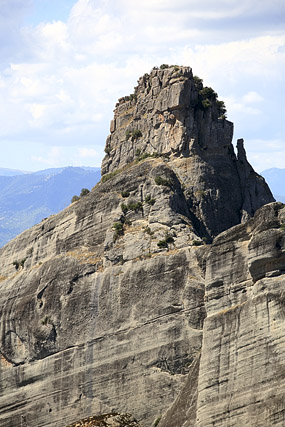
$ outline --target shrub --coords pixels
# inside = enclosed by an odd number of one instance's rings
[[[104,150],[106,154],[108,154],[109,155],[111,151],[111,148],[108,146],[106,146]]]
[[[205,87],[199,91],[199,95],[203,98],[201,99],[213,99],[213,100],[217,99],[217,94],[211,87],[207,87],[207,86]]]
[[[133,93],[131,94],[130,95],[130,99],[131,101],[134,100],[136,101],[137,99],[137,95]]]
[[[101,179],[101,183],[103,183],[107,181],[116,175],[120,172],[120,170],[116,170],[114,171],[113,171],[107,174],[103,175]]]
[[[131,138],[132,132],[130,130],[126,130],[125,134],[126,138],[126,140],[129,140],[130,136]]]
[[[158,247],[161,248],[167,248],[168,246],[167,242],[164,240],[160,240],[157,244]]]
[[[202,100],[201,105],[202,103],[202,107],[205,111],[206,110],[211,106],[211,101],[210,103],[209,99],[204,99],[206,100]]]
[[[121,209],[124,215],[128,212],[128,208],[126,204],[122,203],[121,205]]]
[[[227,111],[225,105],[224,101],[220,100],[216,100],[218,101],[216,102],[219,114],[224,115],[222,114],[226,114]]]
[[[174,238],[171,236],[167,235],[165,239],[165,240],[167,244],[172,243],[174,243]]]
[[[20,263],[19,263],[22,268],[24,267],[25,262],[27,258],[25,258],[21,260]]]
[[[82,188],[81,190],[80,197],[83,197],[89,193],[90,193],[90,190],[86,188]]]
[[[136,129],[131,132],[132,140],[133,142],[140,138],[141,136],[142,138],[142,132],[138,129]]]
[[[142,210],[143,207],[142,202],[136,201],[130,201],[127,206],[128,210],[134,211],[138,212],[136,211]]]
[[[123,224],[120,222],[115,222],[113,225],[113,227],[115,230],[120,232],[123,231]]]
[[[202,79],[195,75],[196,76],[193,76],[194,83],[197,88],[200,89],[202,87],[203,81]]]
[[[19,266],[20,265],[18,261],[15,260],[15,262],[14,260],[12,264],[15,266],[16,270],[18,270]]]
[[[194,245],[192,246],[199,246],[203,245],[203,241],[199,240],[193,240],[192,244]]]
[[[121,194],[122,197],[125,198],[129,197],[130,193],[129,191],[122,191]]]
[[[169,65],[167,64],[161,64],[159,68],[162,70],[165,69],[169,68]]]
[[[153,198],[152,198],[150,194],[147,194],[145,198],[145,202],[149,204],[150,205],[154,205],[154,204],[156,200]]]
[[[167,248],[168,246],[168,244],[174,243],[174,238],[167,233],[166,232],[165,239],[161,240],[157,243],[157,246],[161,248]]]
[[[21,267],[23,268],[26,260],[28,258],[23,258],[22,260],[18,261],[17,260],[13,261],[12,265],[13,264],[15,266],[16,270],[18,270],[20,266]]]
[[[155,183],[158,185],[166,186],[170,187],[172,186],[171,181],[167,179],[160,176],[156,176],[155,179]]]
[[[124,235],[124,225],[120,222],[116,222],[113,225],[114,230],[115,228],[115,232],[113,237],[114,243],[119,237]]]
[[[71,200],[71,203],[73,203],[79,200],[81,198],[79,196],[75,195],[74,195]]]

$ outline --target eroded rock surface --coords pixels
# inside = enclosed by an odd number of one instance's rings
[[[164,413],[159,425],[167,427],[220,425],[227,426],[230,418],[247,424],[251,413],[237,405],[255,400],[246,394],[251,386],[261,400],[263,383],[259,385],[254,369],[269,369],[266,356],[259,357],[260,365],[253,362],[251,382],[244,391],[237,378],[246,365],[243,347],[252,349],[250,356],[255,361],[254,348],[267,349],[270,341],[277,347],[273,360],[281,375],[281,314],[278,307],[284,270],[284,210],[281,204],[270,204],[259,210],[253,219],[256,209],[274,200],[265,182],[248,164],[242,142],[238,142],[237,157],[231,144],[232,124],[220,115],[221,105],[214,96],[203,105],[201,96],[202,84],[193,78],[191,68],[171,67],[164,70],[156,70],[141,79],[132,99],[118,102],[106,147],[107,155],[103,162],[103,178],[90,193],[79,201],[20,235],[0,250],[1,273],[0,282],[0,422],[1,426],[64,426],[77,420],[104,413],[132,413],[142,426],[149,427]],[[268,331],[271,319],[263,296],[276,294],[275,340]],[[267,373],[268,396],[273,399],[274,370]],[[272,411],[271,417],[282,416],[282,403]],[[260,329],[252,330],[254,320]],[[261,416],[256,406],[256,419]],[[282,396],[281,390],[274,405]]]
[[[217,99],[217,95],[211,88],[203,87],[202,81],[193,75],[190,67],[171,67],[161,70],[153,69],[151,73],[140,78],[132,96],[119,99],[111,126],[111,133],[107,139],[105,152],[107,153],[102,163],[102,173],[106,174],[124,166],[136,159],[149,155],[165,156],[171,160],[171,166],[178,176],[184,190],[184,195],[199,234],[210,238],[252,216],[259,207],[275,200],[263,178],[254,172],[253,168],[248,163],[243,145],[243,140],[239,140],[237,145],[238,153],[236,157],[232,143],[233,123],[225,119],[223,103]]]

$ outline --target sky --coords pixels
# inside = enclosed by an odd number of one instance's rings
[[[257,172],[274,167],[285,168],[285,119],[284,115],[285,77],[285,0],[143,0],[0,0],[0,140],[1,154],[0,167],[33,171],[62,166],[100,166],[115,104],[118,98],[131,93],[140,76],[163,63],[191,66],[194,74],[202,78],[205,85],[213,87],[227,107],[228,117],[235,124],[234,145],[237,138],[244,138],[248,158]]]

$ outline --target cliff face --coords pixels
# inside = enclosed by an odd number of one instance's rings
[[[107,154],[103,162],[103,178],[89,194],[63,211],[23,233],[0,250],[1,273],[0,426],[63,426],[93,414],[130,412],[145,426],[151,426],[155,419],[170,408],[158,425],[175,426],[237,425],[236,420],[248,423],[249,417],[262,418],[265,398],[273,399],[271,417],[282,417],[282,386],[274,395],[275,367],[281,377],[282,303],[281,283],[284,278],[284,207],[280,204],[271,204],[259,210],[255,217],[244,223],[261,205],[274,201],[265,181],[253,171],[246,159],[242,141],[238,142],[237,157],[231,144],[232,124],[220,116],[222,104],[194,78],[189,68],[173,67],[163,70],[155,70],[141,79],[132,99],[119,101],[106,146]],[[273,354],[274,367],[268,371],[268,353]],[[222,232],[211,245],[202,244]],[[257,373],[265,371],[267,380],[261,381]],[[251,406],[257,395],[261,405]]]
[[[207,316],[204,322],[201,359],[198,377],[190,372],[186,384],[178,397],[161,421],[159,427],[181,426],[185,427],[230,426],[283,426],[285,422],[285,364],[284,304],[285,242],[285,207],[280,203],[272,203],[260,209],[254,218],[219,235],[214,241],[206,256],[205,277],[205,305]],[[197,398],[197,406],[192,404]]]
[[[170,160],[172,169],[176,172],[183,188],[185,188],[184,195],[198,232],[210,238],[250,217],[262,205],[274,200],[263,178],[255,173],[246,158],[242,140],[238,141],[236,157],[232,143],[233,124],[225,119],[223,102],[217,99],[217,94],[210,88],[204,87],[200,78],[194,77],[189,67],[171,67],[163,70],[154,69],[151,73],[140,78],[134,92],[131,96],[120,99],[116,107],[110,129],[111,133],[106,142],[106,155],[102,164],[102,173],[104,174],[122,167],[136,159],[149,155],[157,155],[164,156]]]

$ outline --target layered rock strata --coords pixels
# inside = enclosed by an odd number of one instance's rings
[[[190,372],[186,383],[179,396],[160,422],[159,427],[168,427],[181,426],[186,427],[229,426],[241,426],[248,425],[256,427],[283,426],[285,422],[285,342],[284,325],[285,303],[285,206],[280,203],[274,203],[263,207],[256,213],[255,217],[246,223],[232,228],[217,237],[207,252],[205,268],[206,275],[205,304],[207,316],[204,322],[201,358],[198,377]]]
[[[207,359],[224,351],[217,344],[220,331],[218,327],[219,312],[224,309],[235,317],[233,306],[244,302],[245,284],[251,289],[269,274],[283,279],[283,239],[281,205],[268,205],[271,220],[263,223],[270,236],[273,229],[278,231],[278,249],[273,250],[269,238],[262,252],[257,241],[256,217],[241,225],[236,225],[253,215],[260,206],[274,200],[263,178],[256,174],[247,162],[242,141],[238,142],[238,156],[231,145],[232,124],[219,115],[222,111],[215,94],[204,100],[202,81],[193,78],[191,68],[171,67],[164,70],[155,70],[141,79],[132,99],[119,101],[106,146],[107,155],[103,162],[103,176],[92,192],[57,215],[51,217],[20,235],[0,250],[1,273],[0,290],[1,339],[0,354],[0,426],[63,426],[83,418],[102,413],[132,413],[145,427],[150,426],[178,399],[161,421],[164,426],[208,425],[219,417],[216,425],[228,425],[221,416],[227,404],[226,393],[216,393],[217,389],[211,386],[212,376],[228,375],[228,386],[237,391],[235,406],[243,391],[235,382],[235,372],[228,366],[225,372]],[[226,335],[225,345],[234,346],[235,332]],[[208,245],[217,234],[234,225],[238,226],[216,237],[212,245]],[[179,407],[184,407],[178,420]],[[236,326],[228,324],[229,331]]]

